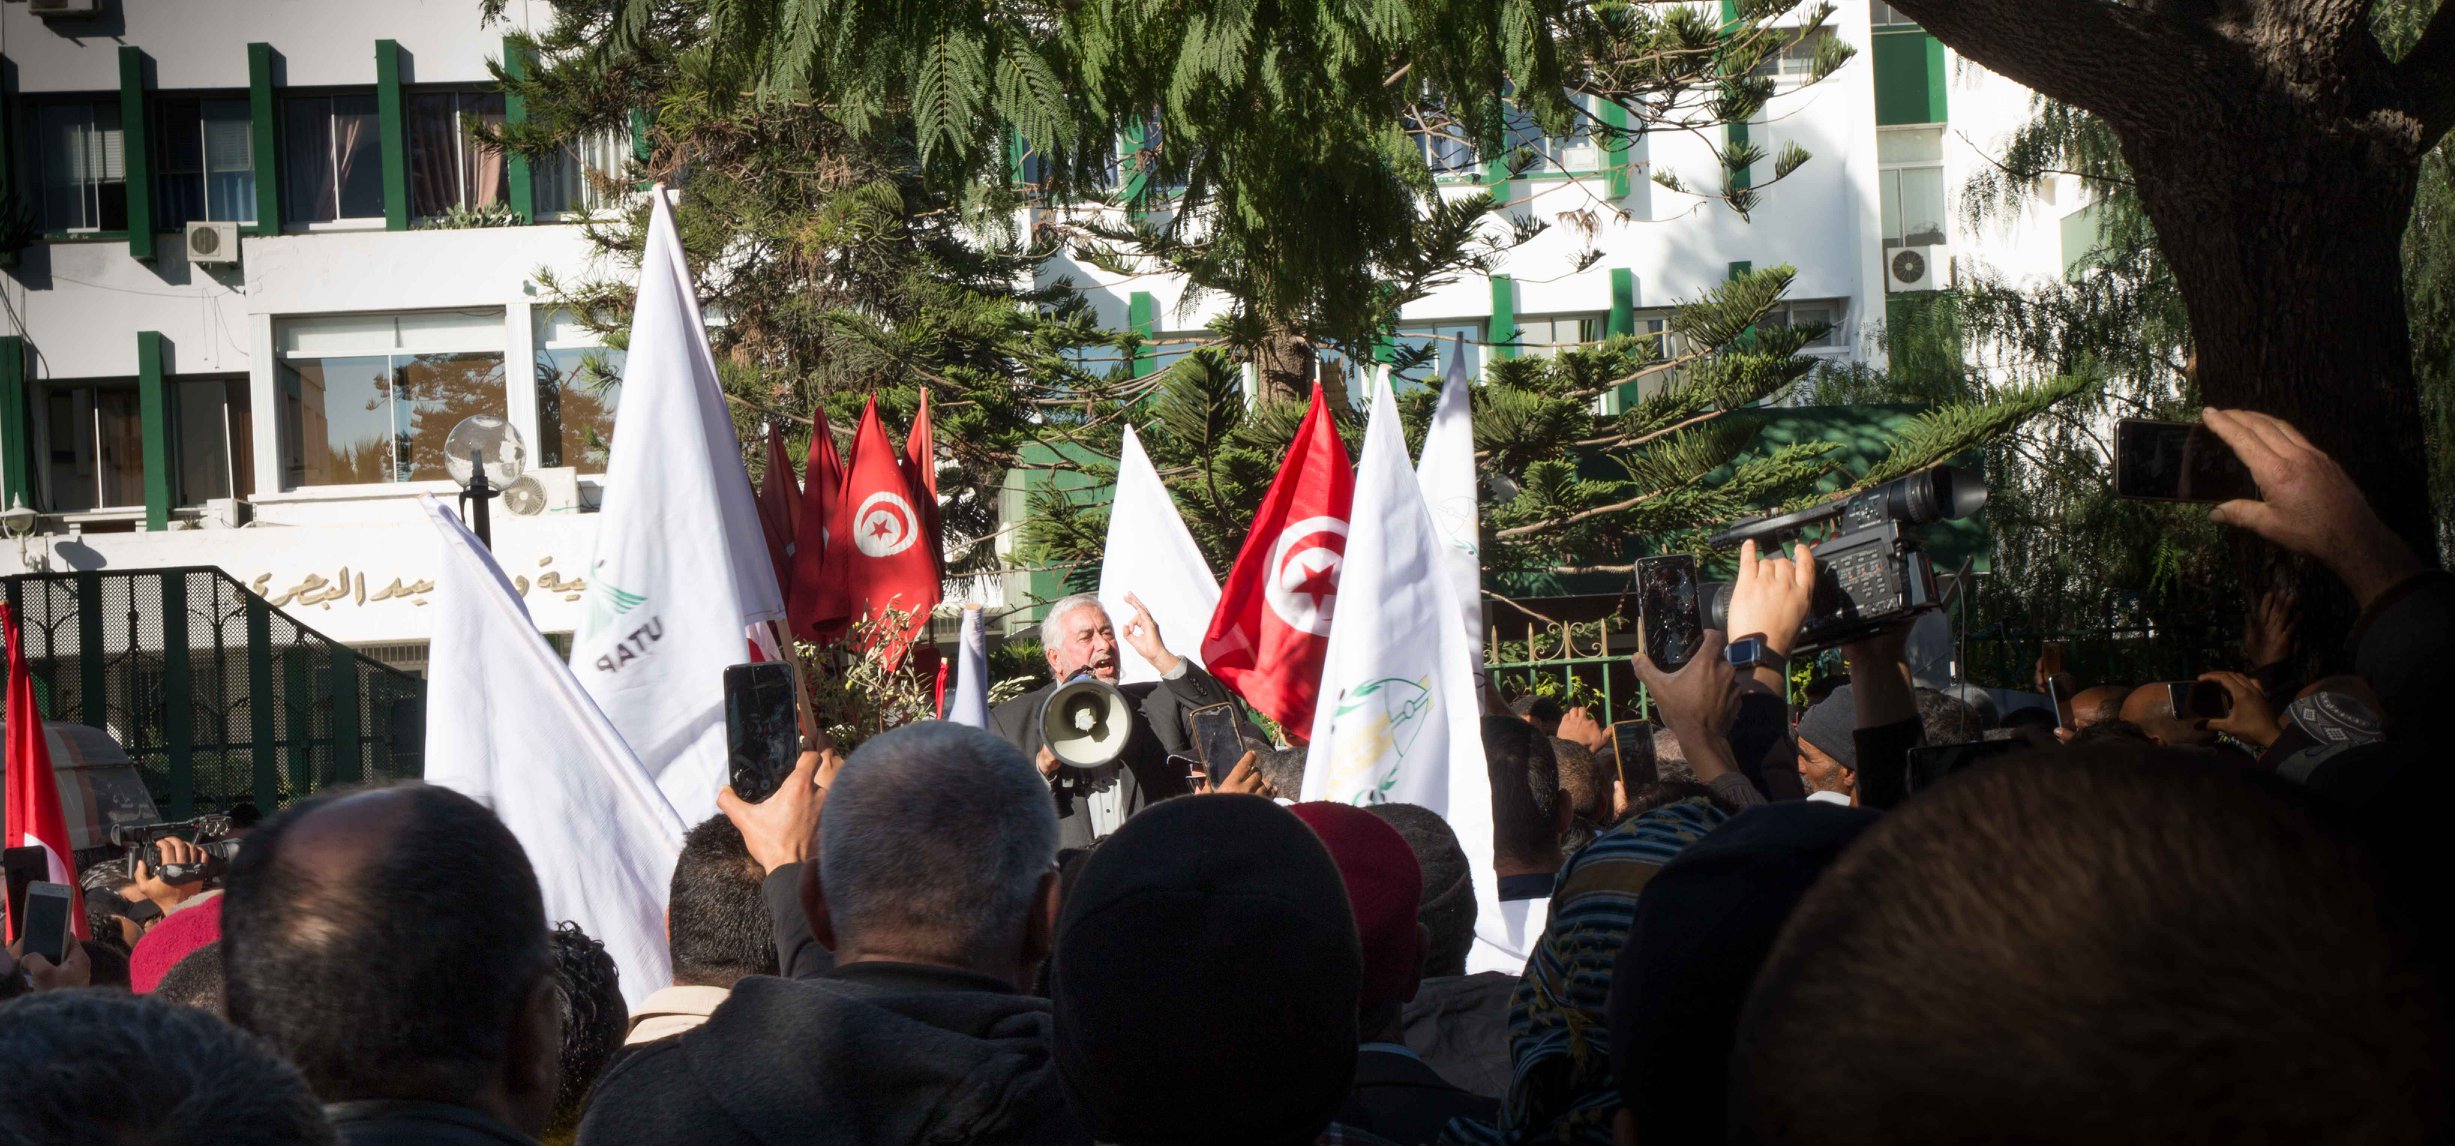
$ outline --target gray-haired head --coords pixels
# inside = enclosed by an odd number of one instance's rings
[[[1112,621],[1097,596],[1088,593],[1065,596],[1050,606],[1039,627],[1040,640],[1053,675],[1060,681],[1082,669],[1089,668],[1096,678],[1114,684],[1118,678],[1118,647]]]
[[[1041,882],[1053,870],[1059,832],[1048,785],[1017,748],[979,729],[941,722],[926,722],[893,730],[863,744],[849,757],[827,794],[820,850],[821,887],[839,950],[877,945],[985,970],[1012,962]]]

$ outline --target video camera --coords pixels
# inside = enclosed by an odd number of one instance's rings
[[[179,884],[215,878],[225,871],[244,840],[223,838],[233,829],[232,818],[225,814],[206,814],[184,821],[137,825],[113,824],[110,830],[111,845],[127,851],[128,875],[136,878],[139,859],[166,883]],[[155,840],[189,834],[208,856],[203,864],[161,863],[153,853]]]
[[[1741,521],[1709,538],[1710,547],[1730,550],[1752,539],[1763,545],[1785,542],[1818,525],[1834,523],[1833,532],[1814,544],[1817,578],[1811,607],[1793,654],[1844,644],[1881,632],[1941,605],[1933,568],[1920,546],[1920,528],[1942,520],[1964,518],[1984,507],[1989,493],[1981,477],[1950,466],[1938,466],[1806,509]],[[1705,585],[1708,626],[1726,631],[1731,582]]]

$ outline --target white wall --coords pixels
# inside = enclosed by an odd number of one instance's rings
[[[129,44],[146,50],[154,66],[155,86],[163,90],[247,87],[247,46],[253,42],[270,43],[280,62],[274,76],[283,86],[372,85],[376,40],[397,40],[407,57],[405,83],[480,83],[488,79],[485,60],[499,57],[505,32],[541,25],[551,16],[546,3],[510,0],[502,23],[482,27],[478,0],[106,0],[102,19],[47,21],[31,15],[25,3],[0,4],[0,48],[16,65],[21,93],[117,90],[119,83],[117,48]]]

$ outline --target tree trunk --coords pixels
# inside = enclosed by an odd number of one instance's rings
[[[1309,339],[1282,326],[1269,331],[1255,348],[1254,355],[1259,385],[1258,399],[1264,402],[1286,399],[1301,402],[1309,399],[1316,373],[1316,360],[1314,348]]]

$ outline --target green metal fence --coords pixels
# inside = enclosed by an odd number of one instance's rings
[[[1651,708],[1630,661],[1640,643],[1631,619],[1610,613],[1594,621],[1493,616],[1487,623],[1484,649],[1488,680],[1507,698],[1533,693],[1553,697],[1564,706],[1587,704],[1603,722],[1649,718]]]
[[[418,776],[422,772],[423,681],[369,659],[296,621],[217,568],[192,567],[121,572],[97,571],[7,577],[4,594],[19,616],[29,669],[46,719],[91,725],[110,734],[136,763],[162,812],[177,820],[249,799],[266,811],[324,786]]]

